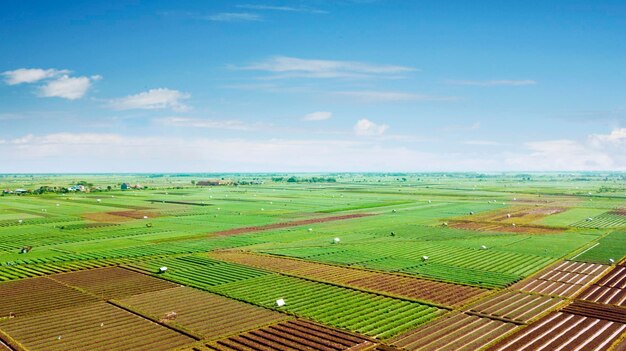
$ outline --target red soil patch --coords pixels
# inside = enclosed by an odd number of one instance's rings
[[[350,214],[348,215],[344,215],[327,217],[301,220],[271,224],[267,225],[236,228],[227,230],[210,233],[213,236],[228,236],[241,234],[262,231],[292,227],[311,224],[350,219],[365,217],[375,215],[373,214]]]
[[[608,213],[616,215],[626,216],[626,209],[619,209],[615,210]]]
[[[537,225],[530,225],[526,224],[513,226],[512,224],[499,223],[495,222],[486,222],[464,221],[456,221],[450,224],[451,227],[461,229],[478,231],[497,232],[505,232],[531,234],[553,234],[562,233],[564,229],[550,227]]]
[[[117,223],[130,221],[136,219],[142,219],[146,216],[149,218],[159,217],[161,215],[156,212],[143,211],[139,210],[130,210],[126,211],[101,212],[91,213],[86,213],[82,215],[83,218],[89,220],[97,222],[106,223]]]

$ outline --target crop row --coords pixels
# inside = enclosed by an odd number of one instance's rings
[[[330,325],[384,338],[389,337],[425,322],[439,314],[441,310],[414,302],[406,301],[328,284],[275,274],[254,268],[196,256],[165,260],[142,262],[133,266],[155,273],[160,265],[168,266],[168,271],[160,276],[169,280],[206,290],[268,308],[276,308]],[[276,302],[280,298],[286,302],[285,306],[277,307]]]
[[[484,293],[486,290],[478,288],[428,280],[412,277],[338,266],[280,257],[239,252],[232,252],[222,251],[211,253],[212,257],[232,262],[255,266],[296,276],[350,286],[359,289],[364,289],[414,299],[431,301],[439,304],[450,305],[460,305],[466,301]]]
[[[26,349],[32,351],[67,350],[120,351],[139,351],[143,350],[164,351],[189,344],[195,340],[162,326],[103,302],[96,302],[85,305],[55,310],[27,316],[18,316],[14,318],[0,321],[0,328]]]
[[[121,304],[127,306],[140,313],[158,320],[172,312],[176,313],[175,318],[167,323],[175,324],[193,332],[205,339],[214,338],[244,331],[292,318],[288,315],[213,294],[208,292],[186,287],[176,287],[167,289],[135,295],[120,300]]]
[[[439,314],[442,310],[417,303],[382,296],[378,295],[297,278],[278,275],[267,275],[259,277],[215,287],[212,291],[231,297],[270,308],[276,306],[276,300],[281,299],[285,300],[285,305],[279,309],[318,321],[322,323],[384,339],[415,327],[431,319]]]
[[[334,247],[315,247],[284,249],[263,250],[268,253],[304,258],[316,261],[361,266],[381,270],[408,272],[426,277],[467,284],[476,284],[488,287],[502,287],[512,283],[538,270],[554,260],[553,258],[529,254],[516,253],[477,248],[473,249],[454,247],[430,243],[406,242],[396,242],[383,245],[362,244],[346,245],[338,245]]]
[[[571,226],[582,228],[611,228],[626,227],[626,215],[614,214],[607,212],[592,218],[591,217],[571,224]]]

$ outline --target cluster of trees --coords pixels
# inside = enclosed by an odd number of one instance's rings
[[[271,178],[273,182],[281,182],[285,181],[289,183],[322,183],[326,182],[327,183],[333,183],[337,181],[336,178],[332,177],[311,177],[305,178],[307,177],[300,177],[300,178],[293,176],[292,176],[288,178],[286,177],[273,177]]]

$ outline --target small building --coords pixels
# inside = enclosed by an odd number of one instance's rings
[[[121,186],[121,190],[128,190],[130,187],[131,186],[127,183],[122,183]]]

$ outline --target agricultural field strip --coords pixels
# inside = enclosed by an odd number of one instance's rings
[[[239,351],[243,350],[250,351],[254,350],[271,351],[296,350],[311,350],[328,351],[357,350],[370,349],[370,346],[376,346],[377,342],[359,335],[345,332],[325,326],[301,320],[293,320],[243,333],[209,343],[184,349],[186,351],[207,351],[211,350],[226,351]]]
[[[116,267],[111,267],[107,268],[101,268],[69,273],[58,274],[47,277],[65,285],[80,289],[82,291],[86,291],[93,295],[105,300],[116,298],[122,298],[138,294],[157,291],[176,287],[177,285],[169,282],[139,273]]]
[[[264,253],[302,258],[315,261],[362,266],[379,270],[394,271],[401,271],[432,279],[489,287],[503,287],[522,278],[542,268],[557,259],[549,257],[500,251],[461,248],[428,242],[395,242],[382,245],[343,244],[333,248],[329,247],[318,247],[259,250]],[[423,256],[428,256],[428,262],[423,262]]]
[[[553,295],[565,297],[571,297],[608,271],[609,266],[590,263],[583,263],[571,261],[563,261],[549,267],[536,275],[516,284],[513,288],[517,290],[527,291],[547,295]]]
[[[573,227],[584,228],[613,228],[626,227],[626,215],[622,214],[618,214],[612,213],[614,211],[609,211],[594,217],[590,217],[586,219],[571,224],[569,225]]]
[[[286,305],[277,309],[334,326],[374,336],[385,338],[423,323],[439,314],[442,310],[422,304],[348,288],[278,274],[210,259],[192,256],[185,264],[170,261],[165,263],[170,269],[162,277],[173,281],[213,292],[228,297],[269,308],[276,308],[275,301],[281,298],[285,299]],[[150,264],[145,262],[135,267],[150,272],[154,272],[161,262]],[[229,269],[228,276],[223,275]]]
[[[466,313],[498,319],[518,324],[527,324],[536,318],[554,309],[565,301],[560,298],[515,291],[505,290],[501,292],[483,299],[471,305],[467,308]]]
[[[274,311],[191,288],[187,287],[175,287],[167,289],[140,294],[113,301],[118,306],[124,306],[134,311],[153,320],[160,320],[170,312],[176,312],[176,317],[170,321],[165,319],[164,324],[178,326],[182,329],[191,331],[205,340],[209,340],[288,320],[294,317]]]
[[[331,265],[311,262],[296,259],[242,252],[224,251],[208,253],[210,257],[231,262],[262,268],[288,275],[343,286],[348,286],[356,289],[373,292],[392,297],[399,297],[441,306],[458,306],[487,293],[484,289],[416,278],[406,276]]]
[[[620,306],[626,306],[626,265],[617,265],[609,272],[581,293],[579,294],[578,299]]]
[[[0,321],[0,328],[13,339],[30,351],[46,351],[60,347],[64,349],[117,350],[167,350],[194,342],[194,340],[144,318],[103,302],[95,302],[87,305],[66,308]],[[129,334],[129,329],[134,332]]]
[[[474,351],[481,348],[511,332],[517,328],[516,324],[498,320],[455,312],[452,312],[444,316],[415,330],[409,332],[396,337],[390,340],[391,345],[407,350],[437,350],[460,351]]]
[[[500,341],[487,350],[492,351],[516,351],[524,349],[535,350],[543,349],[548,350],[608,350],[611,345],[626,329],[626,324],[613,322],[607,320],[587,317],[574,314],[559,312],[554,312],[516,333]]]

